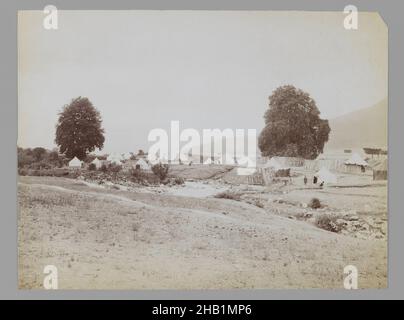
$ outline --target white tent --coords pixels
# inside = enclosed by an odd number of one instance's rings
[[[81,168],[81,161],[76,157],[73,158],[73,159],[69,161],[68,166],[71,168]]]
[[[110,160],[111,164],[120,165],[122,165],[122,162],[117,158],[112,158],[114,159]]]
[[[322,167],[316,174],[317,178],[318,176],[319,183],[323,182],[326,183],[337,183],[337,176],[329,171],[326,167]]]
[[[101,168],[102,164],[102,160],[101,162],[98,158],[96,158],[90,163],[94,164],[97,169]]]
[[[354,153],[349,160],[345,161],[345,164],[348,165],[368,166],[368,163],[364,160],[362,158],[358,153]]]
[[[111,154],[107,157],[107,161],[110,161],[110,163],[118,165],[119,165],[123,164],[120,162],[123,160],[121,155],[119,154],[111,153],[113,154]]]
[[[140,159],[134,164],[134,168],[138,167],[139,165],[140,169],[145,170],[150,170],[151,168],[149,164],[142,158]]]
[[[130,159],[132,156],[133,155],[129,152],[125,152],[127,153],[122,154],[122,159],[125,160],[130,160]]]
[[[283,168],[282,166],[274,157],[269,160],[268,160],[264,166],[266,168],[272,168],[276,170],[284,169]]]

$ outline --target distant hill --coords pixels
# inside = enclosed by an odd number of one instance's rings
[[[386,98],[373,106],[355,111],[333,119],[328,120],[331,130],[329,140],[325,146],[325,150],[347,149],[351,149],[367,147],[382,148],[387,149],[387,132],[388,116],[387,118],[388,103]]]

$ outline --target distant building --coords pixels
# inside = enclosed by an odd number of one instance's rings
[[[351,158],[346,161],[345,160],[346,171],[352,173],[364,173],[369,165],[368,164],[358,153],[353,153],[355,154],[352,154]]]
[[[375,166],[373,169],[373,180],[387,180],[388,178],[388,161],[389,160],[385,159],[380,164]]]

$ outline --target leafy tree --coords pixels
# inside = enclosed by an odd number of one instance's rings
[[[88,98],[83,97],[79,97],[72,100],[70,104],[64,106],[62,112],[59,113],[59,118],[56,127],[56,136],[55,143],[60,147],[60,152],[65,154],[67,158],[77,157],[81,160],[85,160],[87,152],[91,152],[95,150],[95,148],[102,149],[105,141],[104,134],[104,130],[101,126],[102,122],[101,116],[97,109],[93,105]]]
[[[59,154],[58,152],[54,150],[55,151],[51,151],[48,156],[50,161],[56,162],[59,161]]]
[[[144,156],[145,154],[145,152],[141,149],[139,149],[138,152],[138,156]]]
[[[45,157],[43,156],[47,153],[46,149],[41,147],[37,147],[32,150],[32,153],[36,161],[40,161]]]
[[[18,148],[18,168],[22,168],[35,162],[36,161],[31,150],[32,149],[26,149]]]
[[[281,156],[302,157],[308,159],[314,159],[323,151],[324,145],[328,140],[330,128],[327,120],[320,119],[320,112],[317,107],[315,101],[311,98],[309,94],[291,85],[285,85],[276,89],[269,98],[269,108],[265,113],[264,117],[265,121],[265,127],[260,134],[258,144],[261,151],[264,156]]]

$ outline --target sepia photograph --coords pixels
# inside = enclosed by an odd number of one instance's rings
[[[142,290],[173,289],[386,289],[388,281],[388,27],[377,12],[336,11],[59,10],[52,5],[42,10],[18,10],[18,128],[17,157],[18,289]]]

